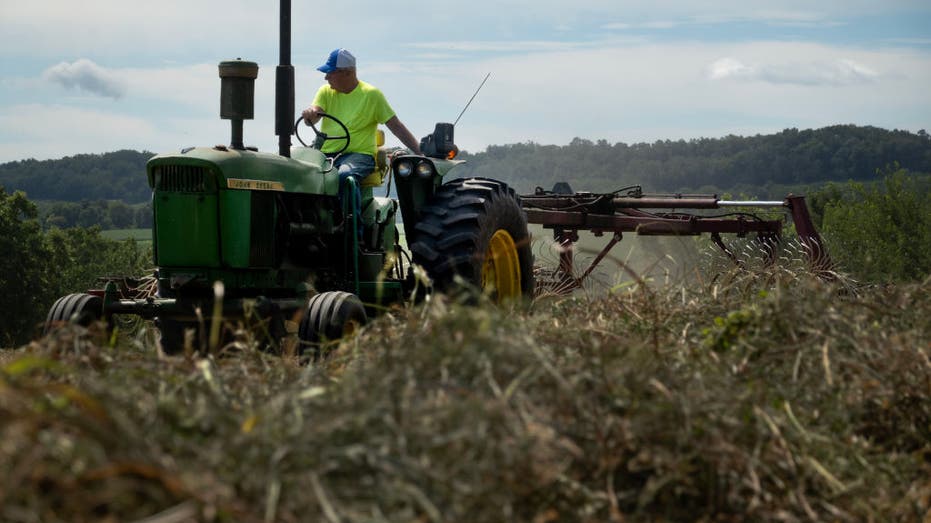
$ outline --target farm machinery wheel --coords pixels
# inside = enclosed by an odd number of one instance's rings
[[[338,291],[330,291],[314,295],[309,301],[304,315],[299,326],[298,335],[300,346],[299,353],[304,353],[308,347],[312,347],[314,359],[318,359],[320,355],[320,343],[327,341],[335,341],[351,335],[360,327],[367,322],[367,317],[363,303],[356,295],[346,292]]]
[[[411,247],[414,262],[422,266],[431,278],[436,289],[446,292],[455,291],[455,279],[458,275],[469,285],[482,290],[496,303],[514,302],[523,297],[531,298],[534,288],[531,243],[526,220],[519,198],[512,188],[499,181],[481,178],[455,180],[441,186],[422,212],[422,221],[416,225]]]
[[[185,321],[164,317],[156,318],[156,324],[160,334],[160,343],[162,351],[166,354],[171,355],[180,353],[184,350],[185,344],[185,331],[188,329],[194,329],[194,348],[199,346],[198,340],[200,329],[196,322]]]
[[[43,328],[43,334],[47,334],[63,323],[70,322],[86,327],[101,318],[103,311],[103,301],[101,297],[83,293],[74,293],[60,298],[52,305]]]

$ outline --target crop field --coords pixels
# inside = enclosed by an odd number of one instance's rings
[[[147,228],[142,229],[116,229],[101,231],[101,236],[110,240],[120,241],[129,239],[133,239],[139,242],[152,242],[152,230]]]
[[[198,354],[168,357],[158,351],[151,325],[126,323],[109,338],[101,326],[64,328],[17,351],[3,352],[0,370],[0,521],[325,521],[928,521],[931,492],[931,283],[866,288],[841,280],[830,283],[780,266],[764,271],[726,273],[708,281],[647,285],[643,280],[606,292],[584,291],[571,296],[544,296],[524,307],[462,306],[443,297],[388,311],[352,338],[331,345],[329,357],[317,362],[259,351],[245,328],[233,343]]]

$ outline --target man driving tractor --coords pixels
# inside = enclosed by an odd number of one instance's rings
[[[397,116],[378,87],[358,79],[355,58],[347,49],[339,48],[331,52],[326,62],[316,69],[325,74],[326,83],[319,88],[310,107],[302,111],[302,117],[308,125],[317,123],[325,113],[343,122],[348,130],[349,142],[343,154],[335,155],[346,144],[337,140],[326,142],[320,149],[329,156],[335,156],[334,166],[339,172],[341,197],[346,177],[352,176],[358,181],[372,173],[375,167],[375,156],[377,152],[376,133],[378,124],[383,124],[409,149],[415,154],[421,154],[418,141]],[[333,120],[325,118],[321,125],[321,132],[330,137],[343,132]],[[357,193],[355,200],[357,206],[360,199]]]

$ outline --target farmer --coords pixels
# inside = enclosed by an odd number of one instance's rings
[[[335,159],[334,164],[340,176],[340,195],[346,178],[351,176],[358,181],[372,173],[375,166],[377,124],[384,124],[408,148],[415,154],[421,154],[418,141],[399,119],[380,90],[372,85],[358,79],[355,58],[348,50],[340,48],[332,51],[324,64],[317,69],[325,74],[326,83],[319,88],[310,107],[302,111],[302,117],[308,124],[317,122],[323,114],[328,114],[342,121],[348,129],[350,138],[349,144],[345,151]],[[321,126],[321,132],[331,136],[341,135],[343,131],[335,122],[325,118]],[[345,144],[337,139],[323,143],[322,152],[332,157]],[[356,184],[355,210],[358,216],[360,195]]]

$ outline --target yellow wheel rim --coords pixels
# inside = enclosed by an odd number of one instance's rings
[[[500,303],[521,297],[521,273],[519,259],[514,240],[506,230],[497,230],[491,239],[485,254],[482,273],[482,291],[489,294],[496,303]]]

